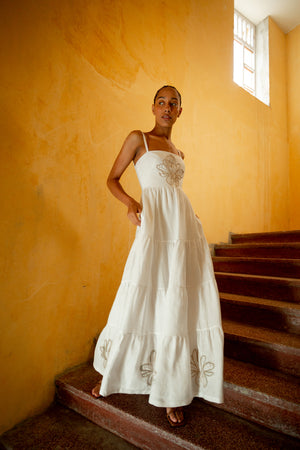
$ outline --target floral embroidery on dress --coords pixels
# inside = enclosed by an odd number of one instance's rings
[[[184,172],[184,171],[181,165],[176,159],[172,154],[169,155],[163,159],[162,163],[161,163],[156,166],[159,172],[160,176],[165,177],[168,184],[178,187],[182,178],[183,178]]]
[[[150,386],[151,386],[152,383],[156,372],[154,369],[154,365],[156,357],[156,351],[154,350],[152,350],[150,355],[150,359],[148,363],[145,363],[140,366],[141,375],[147,379],[147,385]]]
[[[101,356],[104,360],[103,363],[103,367],[105,368],[107,364],[108,357],[111,349],[112,341],[111,339],[106,340],[105,338],[104,343],[104,345],[100,347]]]
[[[204,355],[201,356],[199,362],[199,354],[198,349],[194,349],[191,356],[191,366],[192,376],[195,380],[195,381],[198,387],[202,384],[205,388],[207,386],[208,382],[208,377],[212,376],[214,374],[213,369],[215,368],[215,364],[211,362],[206,361],[206,356]]]

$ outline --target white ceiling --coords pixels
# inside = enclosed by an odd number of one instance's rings
[[[300,24],[300,0],[234,0],[235,9],[236,9],[256,25],[268,16],[271,16],[284,33],[287,33]]]

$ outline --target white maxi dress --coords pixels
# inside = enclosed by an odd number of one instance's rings
[[[146,152],[136,163],[135,168],[142,190],[142,202],[141,226],[137,227],[136,235],[127,260],[121,282],[106,325],[98,339],[94,356],[94,368],[103,376],[100,393],[103,397],[115,393],[148,394],[150,404],[160,407],[176,407],[190,404],[194,397],[201,397],[211,402],[223,403],[223,334],[220,310],[220,302],[209,249],[199,220],[181,186],[185,168],[183,160],[179,155],[159,150],[149,151],[146,140],[143,134]]]

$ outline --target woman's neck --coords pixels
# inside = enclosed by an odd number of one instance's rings
[[[165,138],[168,140],[171,140],[172,127],[162,127],[156,124],[154,128],[149,133],[158,137]]]

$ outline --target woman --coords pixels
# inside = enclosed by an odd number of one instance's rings
[[[117,393],[149,394],[149,403],[159,407],[166,407],[167,418],[171,426],[180,426],[185,423],[182,407],[189,404],[195,396],[217,403],[223,402],[223,333],[221,324],[220,305],[209,249],[203,233],[201,223],[194,213],[191,204],[181,188],[185,167],[183,160],[184,156],[171,141],[172,128],[182,112],[181,97],[177,89],[171,86],[165,86],[157,91],[152,108],[155,119],[155,126],[150,132],[132,131],[126,139],[109,175],[107,183],[113,195],[127,206],[129,219],[137,227],[136,236],[128,257],[120,286],[111,310],[107,324],[100,335],[95,350],[94,367],[104,378],[93,388],[92,395],[96,397]],[[120,178],[132,160],[142,189],[141,202],[136,201],[125,192],[120,183]]]

